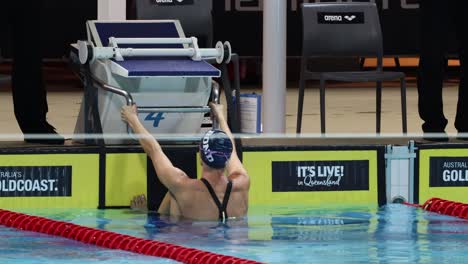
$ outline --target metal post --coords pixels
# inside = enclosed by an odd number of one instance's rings
[[[391,158],[393,151],[393,147],[392,145],[388,145],[386,146],[385,157],[385,161],[386,181],[386,192],[387,204],[392,202],[391,190],[392,188],[392,180],[391,182],[392,176],[392,168],[391,170],[392,164],[392,158]]]
[[[97,4],[98,6],[98,20],[126,20],[126,0],[98,0]]]
[[[414,194],[415,185],[414,180],[415,175],[414,173],[416,154],[416,150],[415,143],[412,139],[409,143],[409,152],[411,156],[409,160],[409,183],[408,185],[409,189],[409,193],[408,202],[410,203],[414,203],[415,199]]]
[[[287,1],[283,0],[268,0],[264,1],[263,18],[263,85],[264,105],[263,114],[264,122],[263,131],[266,133],[285,133],[286,126],[285,121],[286,87],[286,36]]]

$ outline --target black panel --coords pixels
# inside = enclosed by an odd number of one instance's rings
[[[377,149],[377,173],[378,177],[377,181],[378,189],[378,202],[379,206],[382,206],[388,203],[387,199],[386,186],[386,172],[385,168],[386,164],[385,157],[385,148],[382,147]]]
[[[185,147],[170,147],[164,148],[164,152],[171,161],[175,167],[177,167],[184,171],[188,176],[195,179],[197,175],[196,174],[197,162],[196,155],[198,151],[198,146],[189,146]],[[167,192],[167,188],[160,182],[158,178],[151,160],[148,157],[147,166],[147,195],[149,211],[150,210],[154,211],[157,210]]]
[[[468,157],[430,157],[429,166],[430,166],[429,175],[429,187],[468,187]]]

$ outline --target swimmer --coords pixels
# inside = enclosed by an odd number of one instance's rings
[[[123,106],[121,113],[122,119],[129,124],[133,131],[141,136],[139,141],[144,150],[151,159],[159,180],[168,188],[168,192],[162,202],[158,210],[159,214],[182,217],[193,220],[204,221],[218,220],[224,222],[229,218],[238,218],[246,215],[248,208],[248,194],[250,186],[250,180],[248,174],[237,155],[232,134],[223,115],[223,106],[218,104],[210,103],[213,114],[220,126],[221,130],[210,130],[203,137],[199,147],[202,170],[202,176],[201,180],[189,178],[183,171],[175,167],[164,153],[160,145],[143,126],[138,119],[136,106]],[[147,210],[147,201],[144,195],[138,195],[131,202],[131,208]]]

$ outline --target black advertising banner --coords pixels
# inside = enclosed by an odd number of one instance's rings
[[[58,197],[71,196],[72,172],[72,166],[16,166],[14,167],[0,167],[0,197]]]
[[[363,190],[369,190],[369,160],[354,160],[352,161],[293,161],[289,162],[277,161],[272,162],[272,192],[296,192],[319,191],[340,191]]]
[[[192,5],[194,4],[194,0],[152,0],[154,4],[159,5]]]
[[[213,8],[214,40],[230,41],[234,51],[242,56],[262,56],[262,17],[263,3],[269,0],[212,0]],[[49,58],[61,58],[69,55],[69,45],[80,39],[86,39],[86,21],[97,19],[97,0],[64,1],[60,0],[46,0],[44,4],[41,37],[43,41],[44,57]],[[379,9],[383,33],[385,55],[414,55],[419,53],[420,25],[419,2],[423,0],[349,0],[347,2],[375,2]],[[328,0],[324,1],[314,0],[286,0],[288,5],[287,24],[288,33],[287,40],[288,56],[300,56],[301,46],[302,25],[300,13],[300,5],[304,2],[314,3],[325,2],[345,2],[341,0]],[[0,43],[3,57],[10,57],[12,42],[7,38]],[[143,0],[127,0],[128,19],[136,19],[135,2]],[[449,53],[457,53],[457,46],[455,40],[454,28],[450,27]],[[176,0],[161,0],[159,4],[184,5],[197,0],[185,0],[180,2]],[[8,26],[4,26],[0,31],[3,35],[8,36]],[[152,1],[157,5],[156,0],[145,0]]]
[[[431,157],[430,159],[429,186],[432,187],[468,187],[468,157]]]

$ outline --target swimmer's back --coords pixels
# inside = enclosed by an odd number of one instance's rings
[[[182,217],[195,220],[208,221],[214,221],[219,220],[219,210],[214,200],[204,183],[200,180],[189,179],[187,184],[175,193],[173,195],[176,201],[170,201],[176,203]],[[232,188],[227,205],[227,214],[229,218],[235,217],[236,218],[243,217],[247,214],[248,206],[248,186],[240,180],[235,177],[224,178],[224,177],[216,182],[210,182],[211,185],[219,201],[222,202],[224,198],[228,182],[228,179],[232,181]],[[171,216],[178,213],[171,210]]]

